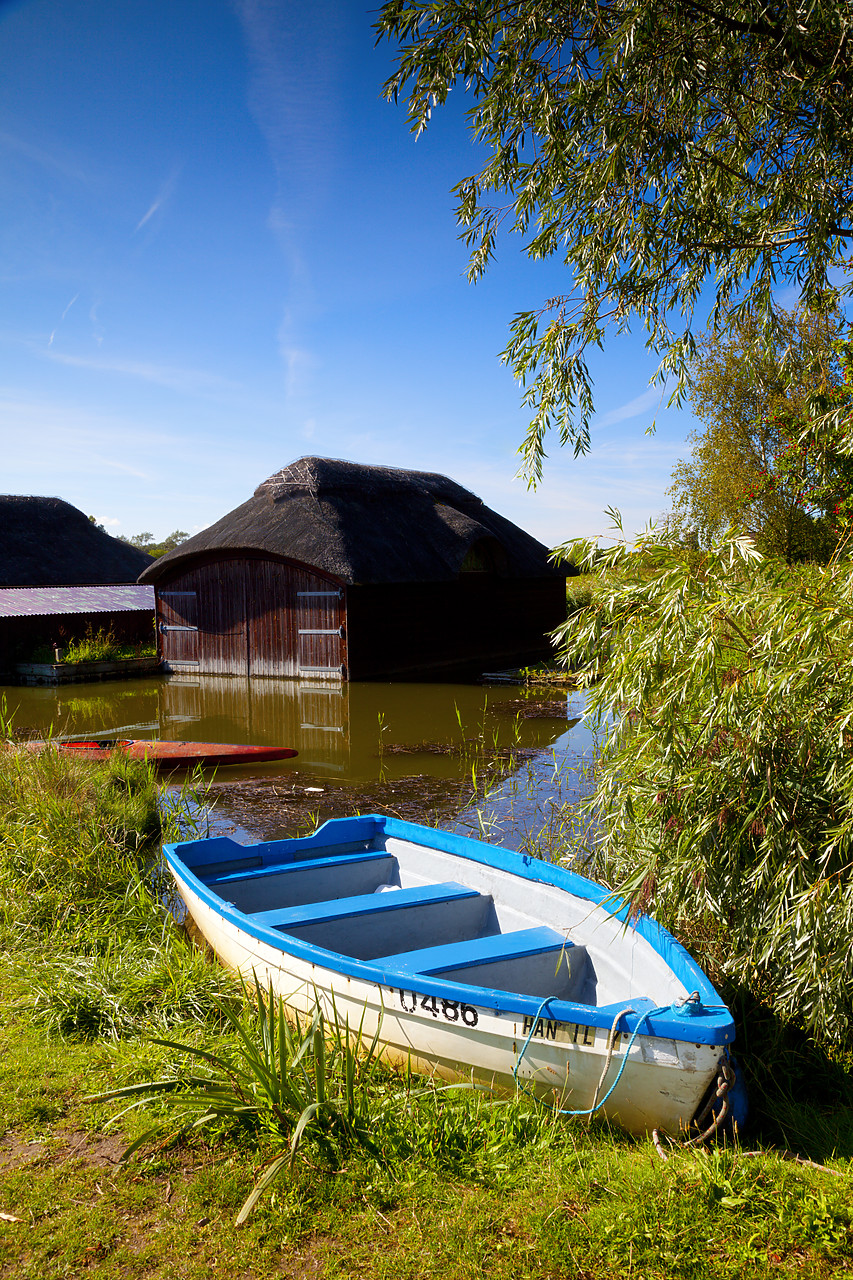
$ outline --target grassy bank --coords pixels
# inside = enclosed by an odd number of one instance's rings
[[[651,1144],[592,1125],[564,1123],[525,1098],[500,1101],[478,1092],[441,1092],[375,1065],[361,1105],[372,1115],[365,1142],[334,1133],[325,1145],[308,1131],[290,1172],[284,1171],[241,1229],[233,1221],[266,1163],[290,1144],[286,1124],[228,1119],[176,1134],[172,1123],[123,1164],[122,1151],[154,1123],[175,1118],[167,1100],[117,1116],[125,1104],[85,1099],[188,1068],[187,1054],[152,1041],[152,1036],[233,1057],[237,1047],[222,1006],[249,1020],[240,991],[192,947],[161,906],[166,889],[150,871],[161,833],[153,779],[145,766],[119,761],[107,766],[5,752],[0,753],[0,973],[5,995],[0,1016],[0,1275],[48,1280],[64,1276],[213,1278],[310,1277],[646,1277],[840,1275],[853,1269],[853,1190],[850,1078],[843,1059],[821,1060],[803,1043],[786,1042],[784,1028],[755,1019],[744,1052],[754,1080],[767,1053],[758,1128],[748,1136],[753,1151],[763,1142],[795,1143],[801,1154],[826,1162],[834,1173],[732,1146],[705,1154],[677,1151],[663,1164]],[[329,1093],[342,1086],[329,1066]]]

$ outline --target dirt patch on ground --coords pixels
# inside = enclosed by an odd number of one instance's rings
[[[0,1141],[0,1169],[24,1168],[30,1165],[59,1165],[69,1160],[80,1159],[90,1166],[100,1168],[114,1168],[119,1164],[121,1156],[127,1145],[127,1140],[120,1136],[91,1133],[81,1130],[67,1130],[57,1129],[49,1140],[28,1140],[18,1137],[14,1132],[5,1134]]]

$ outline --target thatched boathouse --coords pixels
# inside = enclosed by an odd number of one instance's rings
[[[134,582],[152,559],[145,552],[115,539],[91,522],[83,512],[59,498],[21,495],[0,495],[0,529],[3,535],[3,555],[0,561],[0,672],[7,673],[15,662],[32,660],[34,652],[41,648],[63,647],[91,631],[110,631],[121,641],[150,644],[153,626],[153,599]]]
[[[163,668],[235,675],[349,679],[459,677],[540,658],[550,651],[546,634],[565,618],[565,571],[548,564],[548,549],[453,481],[440,475],[306,456],[265,480],[249,500],[151,565],[139,580],[155,584]]]
[[[139,549],[112,537],[92,522],[83,512],[59,498],[21,495],[0,495],[0,526],[3,536],[2,557],[0,561],[0,587],[34,587],[121,584],[133,584],[152,558]]]

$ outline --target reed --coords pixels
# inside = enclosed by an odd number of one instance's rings
[[[0,948],[25,958],[30,971],[31,1006],[34,1016],[60,1035],[85,1039],[131,1035],[151,1026],[163,1028],[194,1019],[217,1026],[222,1019],[216,1001],[233,998],[233,986],[224,972],[207,964],[176,924],[169,910],[172,890],[158,859],[162,834],[186,823],[186,803],[162,813],[153,768],[116,752],[105,764],[77,759],[51,747],[37,753],[18,747],[0,748]]]

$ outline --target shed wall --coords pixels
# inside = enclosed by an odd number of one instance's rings
[[[290,562],[246,555],[201,561],[157,584],[158,626],[164,669],[226,675],[333,678],[340,679],[347,660],[344,628],[346,599],[344,587],[331,579]]]
[[[452,582],[353,586],[348,590],[348,620],[350,673],[352,679],[415,678],[422,676],[464,677],[547,658],[553,651],[547,635],[566,618],[565,582],[562,578],[518,579],[471,573]]]

